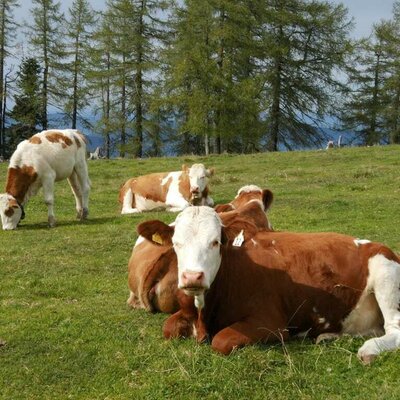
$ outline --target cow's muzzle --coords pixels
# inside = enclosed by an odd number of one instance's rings
[[[186,294],[193,295],[197,295],[203,293],[206,288],[204,282],[204,272],[184,271],[181,276],[181,283],[180,288],[184,290]]]

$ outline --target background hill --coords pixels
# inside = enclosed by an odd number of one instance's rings
[[[26,218],[16,232],[0,232],[0,302],[1,306],[0,337],[8,343],[0,348],[0,399],[224,399],[399,399],[398,370],[400,351],[384,354],[370,367],[363,367],[355,356],[364,339],[346,337],[328,344],[316,345],[307,339],[290,341],[284,344],[251,346],[226,357],[213,353],[209,345],[198,345],[191,340],[163,341],[160,329],[166,316],[127,309],[127,263],[136,237],[135,226],[143,220],[158,218],[166,222],[174,220],[175,214],[160,212],[120,217],[117,200],[119,186],[130,176],[179,169],[182,163],[202,162],[217,169],[211,184],[212,196],[217,203],[228,202],[243,184],[253,183],[272,190],[276,198],[269,216],[276,230],[313,231],[335,231],[350,234],[360,238],[381,241],[400,252],[400,224],[398,199],[400,191],[400,146],[365,147],[317,151],[215,156],[209,157],[152,158],[143,160],[101,160],[88,163],[92,185],[89,221],[82,223],[76,221],[72,195],[66,181],[57,184],[55,210],[59,225],[50,231],[46,226],[46,208],[39,193],[26,207]],[[0,181],[5,182],[7,164],[0,164]]]

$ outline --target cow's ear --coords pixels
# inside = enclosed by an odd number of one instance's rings
[[[215,172],[215,169],[213,168],[209,168],[211,169],[207,169],[206,172],[206,176],[209,177],[213,176]]]
[[[174,231],[174,227],[168,225],[158,220],[150,220],[152,221],[147,221],[140,223],[137,227],[137,233],[155,244],[162,245],[172,245],[172,238]]]
[[[262,193],[262,201],[264,206],[264,210],[267,211],[270,207],[273,201],[273,192],[268,189],[264,189]]]
[[[243,238],[242,242],[249,240],[256,235],[258,231],[257,227],[252,223],[241,218],[235,218],[233,221],[222,227],[221,242],[223,244],[230,242],[235,242],[235,239],[239,238],[237,242],[240,248],[241,242],[240,237],[244,237]]]
[[[232,211],[234,209],[232,205],[230,204],[219,204],[214,207],[214,209],[217,213],[226,212]]]
[[[186,164],[183,164],[182,167],[182,171],[184,172],[188,172],[189,168]]]

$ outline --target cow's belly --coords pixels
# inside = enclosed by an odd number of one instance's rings
[[[135,195],[135,204],[136,208],[140,211],[147,211],[159,209],[165,209],[167,205],[163,202],[158,201],[154,201],[150,199],[148,199],[140,195],[136,194]]]

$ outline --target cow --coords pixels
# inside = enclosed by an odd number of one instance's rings
[[[184,164],[181,171],[149,174],[130,179],[124,183],[119,192],[119,201],[121,205],[121,214],[139,213],[145,211],[149,211],[157,209],[165,209],[171,212],[178,212],[190,205],[201,205],[214,206],[212,198],[208,196],[209,190],[207,184],[209,179],[214,173],[214,169],[206,169],[203,164],[194,164],[189,168]]]
[[[128,265],[128,282],[131,293],[126,303],[134,308],[143,308],[152,312],[158,312],[172,313],[177,311],[179,307],[177,299],[177,265],[176,256],[170,244],[154,243],[139,236],[133,249]],[[271,225],[265,213],[271,205],[273,198],[272,192],[267,189],[263,190],[254,185],[247,185],[238,190],[238,194],[233,201],[235,208],[230,211],[219,213],[223,223],[228,223],[239,216],[250,220],[260,229],[271,229]]]
[[[393,251],[384,245],[336,233],[301,233],[260,231],[249,221],[237,219],[230,224],[224,226],[218,214],[213,209],[205,207],[192,207],[186,209],[177,216],[174,228],[159,221],[142,222],[137,228],[138,232],[150,241],[155,237],[164,243],[172,244],[177,256],[178,286],[186,296],[180,303],[182,308],[168,319],[163,328],[165,337],[196,336],[200,341],[209,334],[213,350],[227,355],[237,348],[254,343],[284,341],[294,336],[307,332],[310,337],[317,338],[321,335],[338,334],[374,335],[358,349],[358,356],[365,363],[370,363],[383,350],[394,350],[400,347],[400,259]],[[193,309],[193,301],[187,300],[187,296],[193,296],[197,313]]]
[[[90,183],[86,161],[86,139],[79,131],[70,129],[62,130],[54,129],[43,131],[20,143],[10,159],[7,176],[5,193],[0,195],[0,213],[3,230],[10,230],[15,229],[20,221],[25,216],[24,208],[30,197],[36,194],[41,187],[43,187],[44,200],[48,208],[48,225],[53,228],[56,223],[53,207],[54,203],[54,183],[67,178],[76,200],[77,217],[82,220],[86,219],[88,215],[88,203]]]

